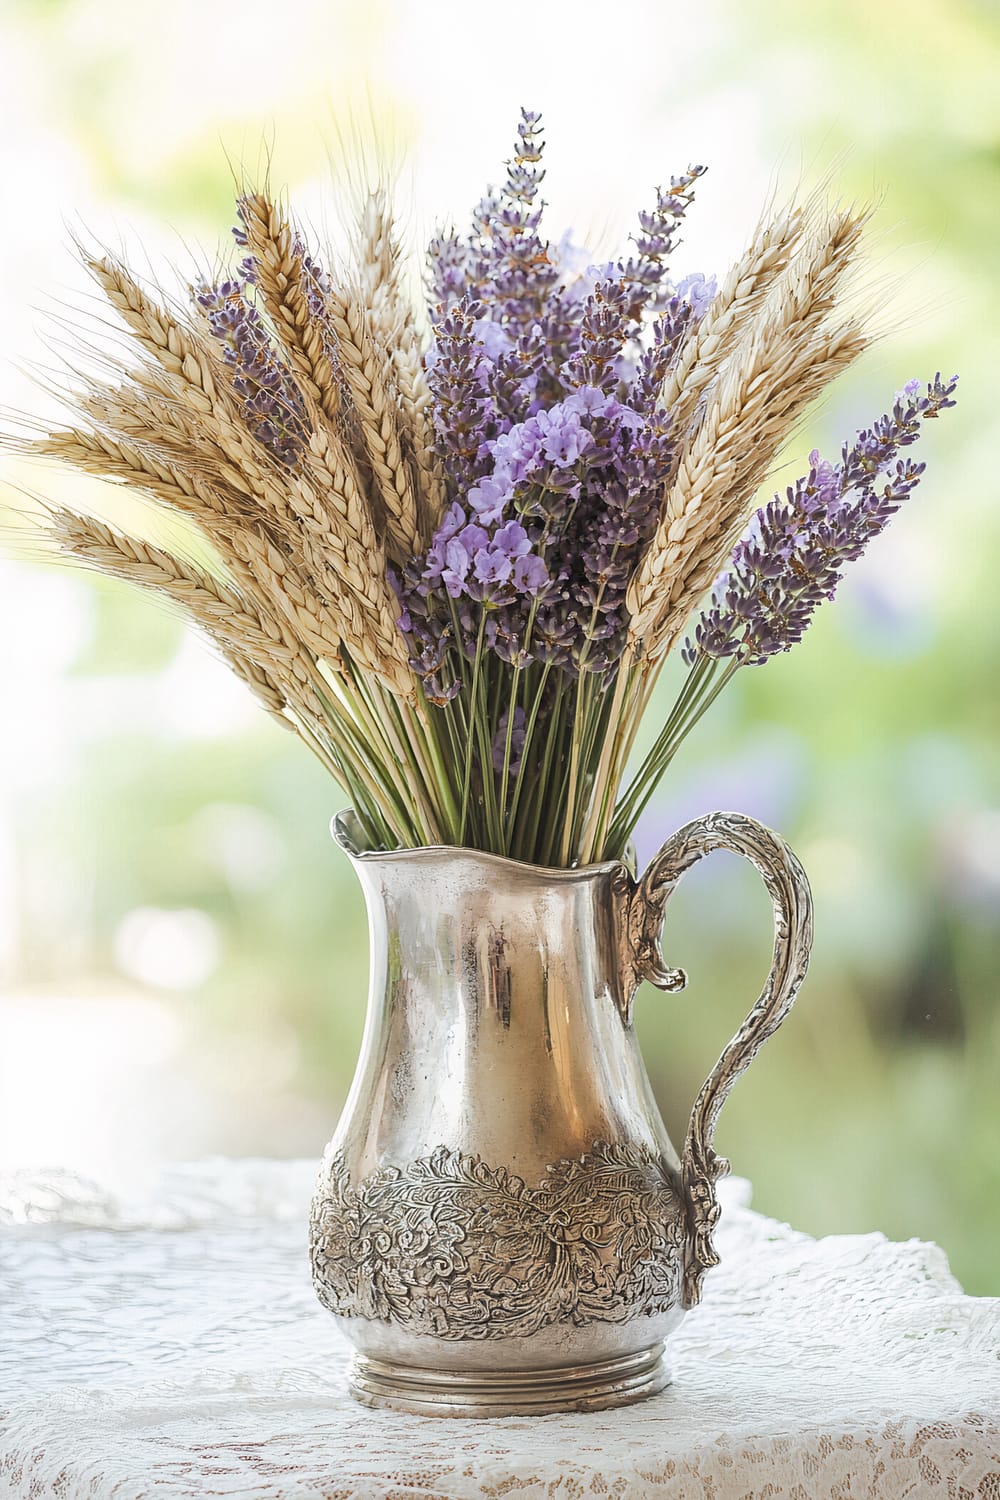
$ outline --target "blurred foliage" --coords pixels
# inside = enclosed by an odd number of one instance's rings
[[[993,685],[1000,642],[995,580],[1000,559],[1000,507],[996,505],[993,355],[984,338],[1000,296],[1000,20],[994,6],[960,3],[766,0],[752,9],[729,2],[697,77],[737,84],[756,107],[750,122],[767,156],[799,150],[807,181],[832,168],[849,193],[880,192],[887,261],[915,311],[795,442],[799,458],[814,442],[830,454],[911,375],[961,372],[960,407],[924,440],[929,473],[910,509],[853,575],[797,651],[739,679],[685,747],[640,834],[641,861],[686,815],[732,805],[779,827],[797,848],[815,883],[817,939],[811,974],[797,1011],[736,1090],[720,1125],[720,1146],[754,1183],[757,1206],[814,1233],[873,1230],[938,1239],[968,1290],[1000,1292],[993,1247],[1000,1236],[1000,1005],[1000,708]],[[120,926],[134,908],[199,909],[216,925],[221,951],[198,991],[203,1028],[221,1037],[293,1028],[300,1042],[297,1087],[337,1106],[350,1081],[362,1020],[368,948],[361,895],[325,829],[341,798],[303,749],[263,719],[235,732],[181,733],[129,709],[144,682],[146,705],[183,690],[178,624],[120,587],[86,584],[90,613],[70,678],[85,695],[120,679],[100,727],[83,734],[71,768],[30,788],[15,810],[21,898],[18,985],[116,973]],[[656,1091],[675,1141],[710,1062],[750,1003],[769,962],[769,907],[751,872],[722,856],[691,875],[669,911],[667,953],[693,976],[684,996],[640,996],[638,1021]],[[197,124],[144,176],[117,137],[135,85],[127,44],[51,56],[53,79],[65,81],[65,121],[124,218],[132,207],[168,217],[212,243],[227,222],[230,181],[213,124]],[[274,116],[288,173],[315,165],[307,97]],[[80,8],[54,1],[20,11],[20,25],[44,35]],[[380,13],[337,61],[372,58]],[[233,106],[243,129],[261,125]]]

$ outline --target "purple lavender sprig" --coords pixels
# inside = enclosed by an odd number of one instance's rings
[[[918,381],[911,381],[899,395],[892,409],[843,449],[841,463],[833,466],[812,452],[810,472],[757,513],[754,528],[735,548],[729,568],[716,582],[709,605],[683,648],[682,657],[691,666],[701,657],[735,660],[743,664],[760,664],[800,641],[819,603],[834,597],[846,564],[860,557],[870,541],[880,534],[919,482],[925,465],[897,455],[919,437],[920,423],[952,405],[957,376],[944,383],[939,374],[920,396]]]
[[[489,389],[487,349],[476,330],[483,308],[469,296],[465,296],[442,316],[436,331],[436,341],[427,365],[427,379],[432,394],[436,445],[453,494],[461,494],[485,472],[489,457],[488,443],[497,434],[497,413]]]
[[[308,441],[309,433],[303,399],[289,368],[276,353],[263,320],[247,298],[245,280],[229,280],[200,286],[196,291],[196,300],[206,315],[209,329],[222,348],[222,357],[233,373],[233,389],[240,399],[242,416],[253,437],[285,468],[295,468]]]
[[[493,319],[515,331],[526,331],[544,317],[549,293],[559,276],[559,266],[540,230],[544,204],[537,194],[544,175],[540,165],[544,149],[540,114],[522,109],[515,152],[501,190],[489,190],[474,210],[472,234],[464,239],[455,232],[435,237],[429,249],[431,312],[436,321],[454,301],[466,298],[490,304]]]
[[[639,293],[633,308],[633,316],[637,317],[646,305],[655,305],[666,279],[668,257],[674,250],[682,220],[694,197],[694,185],[707,169],[701,165],[693,165],[681,176],[672,178],[669,189],[657,189],[657,203],[655,209],[641,211],[639,215],[640,233],[632,238],[639,255],[619,264],[620,279]]]
[[[591,386],[609,393],[616,388],[622,377],[621,360],[626,343],[633,333],[633,291],[626,281],[609,279],[599,282],[585,302],[579,324],[577,349],[560,372],[564,383],[570,387]]]

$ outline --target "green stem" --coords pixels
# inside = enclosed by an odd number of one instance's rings
[[[506,811],[514,726],[522,668],[518,666],[513,669],[507,712],[507,720],[499,802],[501,822],[503,826],[501,846],[506,853],[509,828]]]
[[[470,695],[471,699],[470,718],[466,723],[470,731],[467,733],[459,831],[459,844],[464,844],[468,817],[474,739],[474,735],[471,731],[471,724],[475,719],[475,708],[478,691],[486,618],[484,611],[480,618]]]
[[[427,766],[428,776],[433,782],[444,806],[450,841],[457,842],[459,823],[459,805],[447,764],[444,758],[436,728],[434,707],[425,703],[424,707],[432,711],[420,720],[412,710],[407,709],[407,716],[410,720],[418,751]],[[438,720],[444,719],[450,727],[452,721],[450,715],[439,710],[435,714]]]
[[[582,746],[581,739],[581,711],[586,688],[582,664],[577,679],[570,740],[570,756],[569,777],[559,859],[561,866],[566,867],[569,862],[573,828],[575,822],[577,791]]]
[[[718,662],[712,659],[710,668],[699,677],[696,691],[688,691],[694,671],[690,676],[651,752],[617,806],[608,836],[609,853],[613,858],[623,850],[633,829],[647,806],[662,777],[687,735],[733,677],[740,663],[736,661],[728,663],[720,676],[716,677]]]
[[[516,781],[508,823],[509,834],[505,852],[510,853],[515,846],[521,843],[517,821],[518,811],[524,787],[530,774],[528,770],[531,764],[530,754],[537,720],[551,668],[551,663],[547,662],[542,667],[535,696],[525,726],[525,738],[522,752],[521,769]]]

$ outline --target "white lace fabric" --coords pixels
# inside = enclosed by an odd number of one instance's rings
[[[706,1280],[704,1299],[669,1343],[674,1382],[661,1396],[612,1412],[477,1422],[368,1411],[345,1392],[349,1350],[312,1296],[304,1219],[315,1172],[313,1163],[219,1162],[170,1172],[141,1204],[122,1204],[74,1179],[11,1179],[0,1190],[0,1496],[27,1500],[200,1500],[216,1495],[261,1500],[578,1500],[585,1496],[712,1500],[871,1500],[1000,1500],[1000,1300],[965,1297],[936,1245],[890,1242],[878,1234],[814,1239],[750,1211],[746,1183],[722,1183],[726,1206],[718,1240],[723,1262]]]

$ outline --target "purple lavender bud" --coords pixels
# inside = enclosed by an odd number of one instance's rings
[[[580,322],[578,349],[564,367],[561,378],[570,386],[588,385],[610,393],[619,383],[618,366],[624,349],[637,330],[634,293],[628,283],[620,279],[608,279],[598,283],[584,304]]]
[[[472,333],[481,346],[486,359],[493,363],[497,362],[501,357],[512,349],[514,342],[509,331],[500,324],[487,318],[478,318],[473,322]]]

